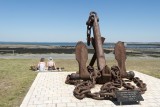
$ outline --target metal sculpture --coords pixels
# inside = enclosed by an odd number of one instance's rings
[[[79,72],[77,73],[71,73],[73,74],[67,76],[65,83],[67,84],[71,84],[76,86],[73,92],[74,96],[79,99],[82,99],[86,97],[95,99],[99,100],[116,98],[115,92],[123,87],[123,90],[137,90],[141,92],[142,94],[147,90],[146,85],[144,82],[137,77],[134,77],[134,71],[126,72],[125,62],[126,60],[126,52],[125,48],[124,43],[119,41],[115,46],[114,51],[116,61],[117,59],[118,66],[113,66],[110,68],[106,65],[106,61],[102,45],[105,39],[104,37],[101,37],[99,26],[99,19],[96,13],[95,12],[91,12],[88,19],[86,23],[87,27],[87,44],[90,45],[90,41],[91,42],[94,48],[95,52],[88,66],[86,66],[86,65],[88,58],[88,51],[86,45],[82,42],[81,41],[77,43],[76,48],[75,55],[76,53],[76,59],[79,65]],[[103,84],[99,92],[91,93],[91,87],[92,89],[95,85],[96,84]],[[136,85],[138,87],[136,87],[130,83],[126,83],[124,79],[122,79],[127,77],[128,81],[133,81]],[[97,68],[96,70],[93,66],[96,60],[97,60]],[[91,38],[91,29],[93,29],[93,33],[94,37]]]

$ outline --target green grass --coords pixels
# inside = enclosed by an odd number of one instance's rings
[[[20,105],[31,84],[33,81],[37,73],[30,71],[28,66],[30,66],[30,62],[32,62],[32,60],[16,59],[0,59],[0,93],[0,107],[15,107]]]
[[[126,68],[128,71],[131,70],[135,70],[149,75],[153,76],[157,78],[160,78],[160,59],[152,58],[148,59],[136,57],[132,57],[134,58],[128,58],[126,61]],[[78,71],[78,64],[76,60],[55,60],[57,64],[58,67],[64,67],[66,71]],[[114,66],[112,65],[117,65],[117,64],[116,60],[107,60],[106,62],[109,67]]]
[[[127,59],[126,62],[126,69],[127,71],[134,70],[138,71],[142,73],[147,74],[154,77],[159,78],[160,78],[160,59],[153,58],[149,59],[142,58],[142,59],[138,57],[135,57],[135,59]],[[117,65],[117,62],[114,60],[111,60],[107,61],[109,66],[111,67],[113,65]]]
[[[147,74],[157,78],[160,78],[160,59],[152,58],[154,59],[138,59],[137,57],[137,60],[127,60],[126,64],[127,68],[127,70],[134,70]]]
[[[37,73],[30,70],[29,69],[30,65],[32,65],[38,63],[39,59],[0,59],[0,83],[0,107],[15,107],[20,105],[29,88],[31,85],[37,74]],[[150,58],[148,59],[135,57],[135,59],[133,58],[128,58],[126,64],[127,71],[128,70],[136,70],[155,77],[160,78],[160,60],[155,58]],[[66,60],[59,59],[57,60],[55,60],[57,67],[63,67],[65,68],[64,71],[78,71],[78,64],[76,60],[70,60],[64,59]],[[116,65],[116,61],[114,60],[107,60],[107,64],[110,68],[112,65]]]

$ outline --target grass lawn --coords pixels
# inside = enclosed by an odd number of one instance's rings
[[[135,70],[149,75],[153,76],[157,78],[160,78],[160,58],[151,58],[147,59],[142,57],[142,58],[135,57],[135,59],[133,56],[132,58],[128,58],[126,61],[126,68],[128,71],[131,70]],[[58,67],[64,67],[66,71],[78,71],[78,64],[76,60],[55,60],[57,64]],[[114,66],[112,65],[117,65],[117,64],[116,60],[114,60],[108,59],[110,60],[106,60],[108,61],[106,62],[109,67]]]
[[[19,106],[21,103],[28,90],[31,85],[37,74],[37,73],[30,70],[29,69],[30,65],[36,64],[39,60],[37,59],[0,59],[0,65],[1,63],[0,72],[0,107],[12,107]],[[127,59],[127,62],[126,67],[127,65],[127,70],[136,70],[140,72],[142,72],[155,77],[160,78],[160,60],[155,58],[151,58],[147,59],[143,58],[142,59],[138,58],[134,59],[135,58]],[[64,60],[58,59],[60,60],[55,60],[57,67],[62,67],[66,68],[63,70],[68,71],[78,71],[78,62],[77,64],[76,60],[67,60],[69,59]],[[114,60],[107,60],[107,66],[108,64],[111,68],[112,65],[116,65],[116,61]]]
[[[16,59],[0,59],[0,65],[1,63],[0,72],[0,107],[18,107],[21,103],[24,97],[33,81],[37,74],[38,73],[33,72],[29,70],[30,62],[32,62],[32,60]]]

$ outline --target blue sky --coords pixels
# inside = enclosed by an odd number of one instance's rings
[[[86,42],[86,22],[88,18],[90,11],[96,11],[100,19],[100,27],[101,35],[105,37],[107,42],[116,42],[120,40],[127,42],[160,42],[160,0],[0,0],[0,41],[28,42],[76,42],[80,40]]]

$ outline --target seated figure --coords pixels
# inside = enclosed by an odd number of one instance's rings
[[[53,60],[51,56],[48,60],[47,64],[48,70],[56,70],[56,66],[54,61]]]
[[[46,67],[45,58],[41,58],[39,63],[38,64],[38,70],[41,71],[45,71]]]

